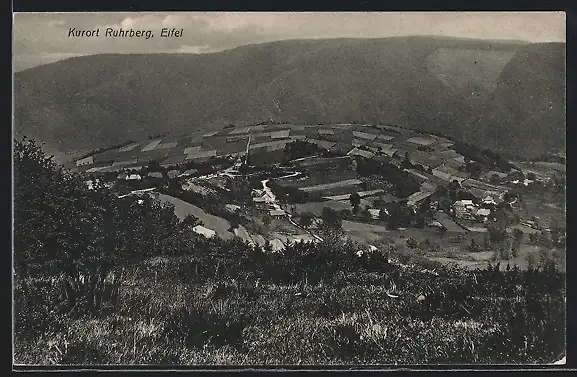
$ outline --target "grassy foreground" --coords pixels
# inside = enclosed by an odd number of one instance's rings
[[[294,283],[278,283],[275,276],[232,277],[209,271],[198,273],[198,259],[193,257],[152,258],[128,269],[115,297],[95,313],[81,312],[55,313],[59,287],[56,281],[26,279],[19,289],[34,307],[23,308],[27,302],[18,300],[22,327],[16,336],[15,362],[28,364],[326,364],[527,363],[550,363],[563,354],[565,329],[563,279],[554,271],[452,271],[437,268],[433,271],[410,265],[385,263],[386,268],[358,268],[354,271],[340,270],[310,282],[304,279]]]

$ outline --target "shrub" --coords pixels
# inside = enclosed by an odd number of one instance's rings
[[[411,248],[413,249],[418,247],[418,243],[415,239],[411,238],[408,238],[406,242],[407,247]]]

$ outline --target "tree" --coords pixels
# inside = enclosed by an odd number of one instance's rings
[[[378,208],[383,207],[385,204],[385,202],[382,197],[380,197],[375,199],[374,199],[372,203],[373,207]]]
[[[486,234],[483,239],[483,245],[485,250],[490,250],[491,246],[490,239],[490,237]]]
[[[508,219],[507,214],[504,209],[500,207],[496,211],[492,213],[487,223],[486,227],[489,233],[490,241],[492,243],[499,243],[504,241],[507,237],[507,232],[506,230],[509,223]]]
[[[361,199],[358,193],[356,192],[354,192],[350,194],[350,202],[352,206],[356,209],[360,205],[361,201]]]
[[[390,203],[388,210],[390,215],[388,219],[388,224],[387,224],[390,229],[397,229],[400,227],[406,227],[410,225],[413,219],[413,214],[411,210],[407,207],[406,203],[398,202],[396,203]]]
[[[516,228],[513,230],[513,234],[512,253],[513,257],[517,257],[524,234],[520,229]]]
[[[529,270],[533,270],[536,266],[536,258],[533,252],[531,252],[527,254],[525,258]]]
[[[338,214],[335,210],[329,207],[325,207],[322,212],[321,219],[322,217],[323,222],[328,228],[337,229],[341,229],[342,227],[342,220]]]
[[[537,243],[538,241],[538,237],[537,233],[529,233],[529,240],[532,245],[538,244]]]
[[[415,227],[418,228],[424,228],[424,227],[426,224],[426,220],[424,216],[422,215],[415,215],[414,218]]]
[[[148,172],[164,172],[165,169],[163,169],[159,162],[155,160],[152,160],[148,165]]]
[[[365,220],[369,220],[372,219],[372,216],[368,208],[365,208],[361,211],[360,215],[361,219]]]
[[[313,222],[314,216],[312,213],[308,212],[304,212],[300,214],[299,221],[299,225],[303,227],[303,228],[307,228],[311,226]]]
[[[379,220],[383,221],[387,221],[389,217],[389,215],[386,209],[381,209],[379,213]]]
[[[540,248],[539,251],[539,258],[540,266],[543,267],[547,267],[551,260],[551,257],[547,248]]]
[[[438,232],[440,237],[444,237],[447,233],[448,232],[446,228],[443,226],[442,226],[438,228]]]
[[[271,224],[271,220],[270,216],[266,215],[262,217],[263,224],[266,228],[267,227]]]
[[[519,255],[520,247],[520,243],[515,240],[512,243],[511,254],[513,258],[515,258]]]
[[[498,248],[494,248],[491,258],[492,261],[496,261],[500,260],[500,253]]]
[[[351,220],[353,216],[353,213],[348,209],[344,209],[338,212],[341,219],[344,220]]]
[[[469,251],[472,252],[478,252],[480,251],[480,247],[477,242],[475,238],[472,238],[471,240],[471,244],[469,248]]]
[[[505,241],[501,241],[503,242],[500,242],[498,247],[500,259],[503,260],[509,260],[510,258],[510,250],[509,243]]]
[[[200,219],[193,215],[189,214],[181,222],[183,226],[192,228],[198,225],[200,225],[202,224],[200,220]]]
[[[539,243],[545,247],[545,248],[549,249],[553,247],[553,242],[551,236],[550,238],[550,233],[544,230],[542,231],[541,232],[539,238]]]
[[[418,245],[417,241],[413,238],[408,238],[406,242],[406,246],[412,249],[416,248]]]
[[[470,174],[472,178],[478,178],[480,175],[482,171],[483,167],[480,163],[476,161],[472,161],[472,162],[466,164],[466,169]]]
[[[182,249],[174,246],[173,242],[180,242],[187,237],[178,237],[181,231],[173,207],[163,205],[151,198],[118,197],[113,191],[104,187],[89,191],[80,175],[66,171],[43,153],[33,140],[14,141],[14,264],[17,280],[23,275],[38,272],[51,275],[62,274],[65,278],[67,295],[65,300],[68,310],[99,310],[104,290],[103,282],[112,270],[153,255],[172,253]],[[81,278],[85,284],[79,284]]]
[[[448,198],[444,197],[438,201],[437,209],[446,213],[449,213],[451,210],[452,201]]]
[[[561,231],[559,224],[557,220],[558,219],[553,218],[551,221],[550,226],[550,230],[552,245],[555,246],[558,244]]]

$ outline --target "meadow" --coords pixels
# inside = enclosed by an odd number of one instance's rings
[[[564,352],[564,327],[563,278],[552,270],[510,271],[479,270],[472,272],[446,269],[430,263],[426,266],[384,260],[382,255],[356,255],[351,245],[345,245],[340,258],[328,251],[291,248],[282,256],[248,251],[246,258],[238,255],[222,256],[213,264],[201,255],[151,258],[126,269],[116,295],[96,313],[42,313],[58,301],[58,285],[51,285],[45,280],[27,280],[18,297],[35,298],[33,307],[20,304],[17,308],[29,326],[46,325],[42,331],[31,332],[21,325],[16,340],[15,361],[26,364],[207,364],[251,365],[298,364],[426,364],[545,363],[554,361]],[[28,295],[41,289],[42,297]]]

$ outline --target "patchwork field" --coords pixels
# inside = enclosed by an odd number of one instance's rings
[[[334,188],[345,187],[350,187],[355,186],[363,182],[356,178],[352,178],[354,179],[349,179],[335,182],[320,184],[312,186],[305,186],[300,189],[306,192],[318,191],[329,190]]]
[[[87,170],[99,164],[108,163],[120,167],[130,162],[134,165],[146,164],[152,161],[157,161],[163,165],[176,164],[213,157],[218,157],[245,154],[247,147],[255,158],[255,163],[262,164],[280,162],[283,156],[282,152],[286,144],[298,140],[303,140],[313,143],[326,150],[341,149],[343,153],[349,152],[355,147],[369,145],[374,149],[372,153],[358,148],[356,153],[370,157],[375,153],[383,153],[391,156],[396,153],[404,157],[406,152],[415,153],[414,160],[420,164],[435,166],[442,160],[453,160],[461,155],[450,149],[450,143],[446,143],[445,139],[387,125],[324,125],[320,127],[316,125],[290,125],[265,125],[227,128],[215,133],[175,136],[169,136],[152,140],[137,141],[119,148],[91,154],[92,162],[87,162],[85,157],[77,167],[82,170]],[[421,151],[417,148],[432,147],[426,151]]]
[[[293,204],[291,212],[297,215],[307,211],[320,218],[325,207],[335,210],[351,210],[350,193],[358,193],[361,198],[361,208],[381,206],[385,203],[398,202],[402,196],[386,178],[372,175],[362,176],[358,171],[359,156],[403,170],[421,186],[416,190],[434,192],[438,186],[446,186],[453,180],[459,181],[464,189],[480,199],[490,195],[497,199],[511,188],[490,183],[486,176],[492,171],[503,178],[508,175],[493,166],[483,171],[482,179],[473,179],[465,167],[465,155],[470,151],[457,142],[441,137],[392,126],[336,124],[326,125],[298,125],[284,124],[225,128],[217,133],[175,136],[135,142],[82,159],[79,169],[95,173],[135,168],[156,161],[165,166],[201,161],[227,156],[241,156],[249,150],[248,164],[264,171],[277,162],[289,177],[280,179],[270,176],[271,180],[281,186],[299,189],[314,196],[313,202]],[[440,211],[435,217],[451,236],[465,237],[466,241],[448,244],[442,241],[448,253],[428,255],[435,260],[459,263],[467,267],[478,266],[487,262],[484,253],[469,255],[466,249],[472,235],[483,237],[487,228],[481,223],[457,222]],[[514,210],[522,220],[534,219],[536,223],[546,227],[555,221],[563,227],[565,223],[565,202],[550,194],[526,194],[523,202],[515,203]],[[345,221],[341,224],[346,234],[354,240],[374,243],[393,238],[396,245],[404,245],[413,230],[389,231],[382,225]],[[262,204],[257,210],[265,217],[255,221],[255,229],[249,224],[247,233],[237,229],[237,235],[246,240],[257,235],[266,239],[281,240],[271,233],[290,234],[299,231],[285,218],[268,218],[270,207]],[[205,225],[228,239],[235,236],[229,231],[230,223],[219,217],[210,215],[196,207],[175,202],[180,217],[189,212],[200,218]],[[516,163],[521,167],[537,174],[564,174],[564,164],[544,163]],[[316,145],[309,154],[297,152],[298,157],[291,157],[290,142],[305,141]],[[415,229],[415,239],[439,238],[436,228]],[[204,195],[211,190],[195,182],[187,188]],[[523,225],[517,225],[527,235],[535,230]],[[522,257],[515,258],[515,263],[522,264]],[[321,202],[320,197],[330,199]],[[291,172],[299,173],[292,177]]]
[[[315,214],[316,216],[320,216],[324,208],[330,208],[338,211],[346,209],[351,211],[352,207],[350,204],[337,201],[328,200],[321,202],[312,202],[296,204],[294,205],[294,209],[295,213],[299,214],[305,212],[309,212]]]

